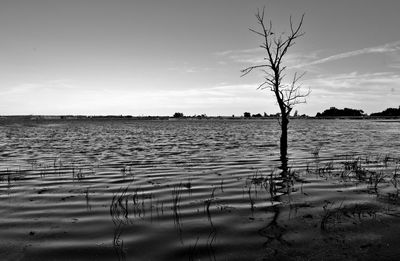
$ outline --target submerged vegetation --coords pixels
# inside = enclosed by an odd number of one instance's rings
[[[250,220],[264,212],[273,214],[272,218],[267,225],[257,232],[268,240],[264,243],[264,247],[273,251],[267,253],[265,257],[278,257],[284,248],[289,248],[299,243],[289,237],[288,226],[294,226],[281,217],[283,211],[295,212],[294,217],[290,218],[295,220],[294,225],[304,219],[315,224],[314,232],[307,232],[317,234],[322,233],[320,237],[328,237],[356,229],[360,229],[366,223],[374,222],[378,224],[386,218],[399,215],[397,207],[400,202],[398,185],[400,181],[399,173],[400,159],[386,155],[375,155],[353,156],[347,155],[330,162],[321,163],[319,153],[324,149],[319,145],[310,152],[313,157],[305,169],[290,169],[288,176],[283,179],[279,170],[274,169],[266,173],[257,169],[242,182],[243,202],[247,201]],[[223,224],[213,220],[227,210],[233,214],[239,214],[240,210],[230,204],[228,198],[224,197],[223,182],[218,186],[209,188],[208,198],[204,199],[204,208],[203,212],[189,207],[193,203],[192,194],[185,194],[182,183],[171,185],[171,200],[164,202],[166,207],[162,207],[161,216],[172,217],[180,238],[185,234],[185,219],[189,217],[204,215],[199,221],[204,223],[208,220],[210,231],[208,235],[201,237],[202,232],[193,235],[188,253],[188,259],[194,261],[196,257],[205,255],[212,260],[217,260],[219,250],[214,246],[217,241],[218,230],[223,229]],[[131,190],[129,186],[121,189],[113,196],[110,206],[110,214],[116,227],[116,232],[114,238],[114,245],[119,249],[123,249],[123,241],[121,237],[121,230],[126,226],[133,225],[136,215],[131,213],[137,213],[137,206],[143,209],[141,218],[146,219],[154,209],[155,195],[147,196],[153,201],[146,201],[143,195],[141,203],[137,200],[137,190]],[[314,176],[326,182],[343,183],[343,189],[356,183],[356,191],[364,192],[377,197],[375,202],[364,202],[360,201],[345,203],[345,199],[336,201],[326,200],[312,203],[307,199],[309,195],[304,185],[309,183]],[[202,185],[191,182],[189,187],[196,192]],[[160,214],[158,210],[156,219],[160,219]],[[296,228],[291,229],[301,229],[301,226]],[[341,193],[341,189],[335,193]]]
[[[273,213],[273,217],[266,227],[259,230],[260,235],[268,239],[263,246],[273,249],[272,256],[277,256],[283,248],[290,247],[297,242],[288,239],[287,222],[280,217],[282,212],[289,210],[290,212],[295,211],[295,216],[314,221],[316,229],[313,233],[318,233],[318,229],[327,236],[331,233],[344,233],[357,227],[362,227],[363,223],[375,222],[380,223],[385,217],[398,216],[399,212],[396,207],[400,202],[399,187],[400,178],[399,174],[400,164],[400,159],[386,155],[375,155],[353,156],[347,155],[330,162],[321,163],[319,153],[324,149],[320,144],[309,153],[313,156],[306,169],[289,170],[289,176],[282,179],[281,172],[276,169],[267,172],[256,170],[242,182],[243,200],[248,201],[250,220],[259,213],[268,212]],[[224,197],[223,181],[219,186],[210,188],[209,197],[204,200],[204,216],[203,221],[208,220],[211,232],[202,240],[201,234],[194,234],[195,240],[189,247],[188,259],[193,261],[195,256],[208,255],[212,260],[216,260],[217,250],[214,245],[217,239],[218,230],[221,229],[222,224],[212,219],[221,215],[213,212],[218,211],[240,212],[233,206]],[[308,184],[313,177],[330,182],[341,182],[345,188],[352,184],[358,184],[356,190],[375,195],[377,202],[366,202],[344,203],[345,200],[339,201],[326,200],[319,202],[310,203],[307,199],[309,197],[303,184]],[[130,217],[129,213],[137,213],[137,206],[142,207],[143,219],[158,206],[153,205],[155,198],[151,201],[145,201],[143,196],[141,203],[137,200],[137,190],[131,194],[127,193],[129,186],[120,190],[113,196],[110,206],[110,214],[117,230],[114,242],[119,247],[123,242],[120,238],[123,225],[134,223],[135,214]],[[162,215],[172,216],[181,238],[185,230],[185,217],[200,215],[199,209],[188,208],[188,202],[192,202],[192,194],[185,194],[183,190],[184,186],[180,183],[176,185],[171,185],[171,202],[165,202],[166,209],[162,208]],[[192,188],[196,192],[202,184],[190,183],[186,188]],[[294,196],[299,192],[299,200]],[[307,214],[308,210],[312,210],[311,214]],[[159,210],[156,218],[160,218]],[[320,209],[314,204],[320,204]],[[147,214],[143,209],[148,209]],[[299,211],[305,214],[299,215]]]

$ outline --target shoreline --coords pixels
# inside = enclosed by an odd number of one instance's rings
[[[228,116],[209,116],[205,117],[197,116],[190,116],[178,117],[178,118],[170,116],[118,116],[113,115],[101,116],[72,115],[13,115],[11,116],[8,115],[4,116],[0,116],[0,122],[27,121],[60,121],[93,120],[130,120],[134,121],[143,120],[165,120],[169,121],[190,120],[276,120],[280,118],[275,116],[265,117],[246,117],[240,116],[236,117]],[[304,117],[291,117],[290,120],[380,120],[383,122],[391,121],[389,122],[400,122],[400,116],[344,116],[337,117],[333,116],[329,117],[314,117],[310,116]]]

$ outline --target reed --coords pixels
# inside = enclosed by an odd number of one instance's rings
[[[128,185],[125,189],[122,188],[114,194],[109,208],[110,215],[114,224],[121,223],[121,222],[126,223],[128,222],[129,212],[128,205],[128,201],[129,195],[127,195],[127,191],[129,187]]]
[[[383,171],[382,170],[378,172],[373,171],[369,171],[369,183],[372,188],[376,194],[377,192],[378,194],[378,185],[383,182],[385,181],[385,175]]]
[[[382,161],[385,167],[389,166],[388,165],[389,160],[390,162],[391,157],[387,154],[386,154],[382,157]]]
[[[273,200],[276,196],[278,190],[276,184],[274,176],[274,171],[275,173],[274,169],[273,172],[272,170],[269,176],[268,183],[269,191],[271,199],[272,202]]]
[[[213,201],[214,201],[215,189],[217,188],[213,187],[211,194],[209,198],[210,199],[205,200],[204,203],[205,212],[206,212],[209,219],[211,219],[210,206]]]
[[[189,252],[188,257],[189,255],[189,261],[194,261],[195,259],[195,252],[199,239],[199,238],[198,236],[195,243],[192,247],[192,245],[189,245]]]
[[[315,157],[313,158],[319,158],[319,154],[321,149],[323,146],[323,145],[324,144],[320,143],[315,147],[314,147],[312,151],[311,150],[311,154]]]
[[[173,187],[172,194],[172,207],[174,214],[177,214],[179,212],[181,197],[182,187],[182,183],[178,184],[180,185],[176,185]]]
[[[188,190],[188,193],[190,197],[192,193],[192,185],[191,178],[189,177],[187,182],[182,185]]]
[[[326,201],[323,207],[323,212],[320,223],[320,229],[323,231],[327,231],[328,229],[328,224],[335,221],[339,219],[339,215],[340,211],[338,211],[338,209],[333,209],[334,203],[327,201]],[[340,209],[342,205],[343,201],[339,207],[339,209]]]
[[[87,187],[85,191],[85,197],[87,210],[90,210],[91,209],[90,202],[90,196],[89,187]]]
[[[259,171],[260,170],[256,170],[256,172],[249,178],[248,178],[251,187],[251,185],[254,185],[255,187],[259,186],[257,187],[263,188],[263,186],[266,190],[266,184],[267,186],[266,180],[267,182],[268,178],[262,175]],[[246,185],[248,185],[247,183],[246,181]],[[274,171],[276,170],[271,170]]]
[[[217,232],[216,228],[212,225],[211,226],[211,230],[208,236],[206,244],[210,260],[216,260],[214,247],[213,246],[214,241],[215,243]]]
[[[142,204],[140,204],[139,194],[138,194],[140,190],[140,187],[135,189],[133,194],[131,195],[133,206],[133,213],[135,217],[138,216],[140,217],[142,214],[143,210],[142,206],[144,205]],[[143,203],[143,200],[142,201]]]
[[[398,164],[396,164],[393,171],[392,176],[390,180],[390,181],[398,192],[399,189],[399,185],[400,183],[399,179],[400,169],[400,165]]]
[[[172,207],[174,224],[177,229],[181,242],[182,240],[182,231],[180,219],[180,205],[182,189],[182,183],[178,183],[180,184],[174,186],[172,192]]]
[[[115,251],[119,261],[125,261],[126,259],[126,251],[124,247],[124,242],[121,238],[121,236],[123,229],[123,225],[121,222],[117,224],[115,224],[114,228],[113,243],[113,247]]]
[[[85,175],[84,176],[84,172],[82,168],[80,168],[75,171],[75,168],[73,168],[72,171],[72,176],[73,180],[77,179],[79,181],[83,179],[84,179]]]
[[[249,187],[247,193],[248,191],[249,202],[251,211],[254,212],[254,207],[255,201],[252,197],[251,188],[251,186]]]
[[[333,164],[333,162],[328,162],[326,163],[321,167],[317,170],[319,175],[320,176],[324,177],[329,176],[332,174],[332,170],[334,169]]]

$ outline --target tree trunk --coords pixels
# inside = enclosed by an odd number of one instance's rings
[[[282,164],[282,168],[283,174],[286,174],[288,169],[288,160],[287,156],[288,142],[288,124],[289,122],[288,115],[284,114],[282,114],[281,123],[281,129],[280,148],[280,157]]]

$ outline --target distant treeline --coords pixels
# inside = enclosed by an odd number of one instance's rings
[[[325,110],[321,113],[317,112],[316,117],[339,117],[348,116],[352,117],[361,116],[365,115],[363,110],[352,109],[350,108],[338,109],[334,107],[330,107],[332,108]]]
[[[271,118],[279,118],[281,114],[277,113],[268,115],[267,113],[259,114],[261,113],[253,114],[249,112],[244,112],[243,115],[236,117],[235,115],[229,116],[208,116],[204,114],[189,116],[184,115],[182,112],[176,112],[170,116],[142,116],[120,115],[95,115],[91,116],[81,115],[28,115],[0,116],[0,120],[69,120],[92,119],[104,119],[108,120],[113,119],[122,119],[145,120],[160,120],[162,119],[167,120],[173,118],[196,119],[222,118],[227,119],[254,118],[262,118],[266,119]],[[318,118],[333,118],[350,117],[359,118],[382,117],[393,117],[397,118],[400,117],[400,105],[399,108],[388,108],[381,112],[365,114],[363,110],[347,108],[341,109],[334,107],[324,110],[322,113],[318,112],[315,117]],[[298,115],[297,111],[295,111],[292,117],[295,118],[314,118],[307,115]]]
[[[374,117],[385,116],[394,116],[399,117],[400,115],[400,105],[399,108],[389,108],[381,112],[375,113],[373,113],[369,116],[376,116]]]
[[[368,117],[366,116],[375,117],[399,117],[400,115],[400,105],[399,108],[389,108],[381,112],[375,113],[373,113],[369,115],[365,114],[363,110],[354,109],[348,108],[340,109],[333,107],[329,109],[325,110],[321,113],[317,112],[316,117]]]
[[[169,116],[142,116],[120,115],[97,115],[93,116],[77,115],[12,115],[10,116],[0,116],[0,120],[15,121],[28,121],[37,120],[35,121],[48,120],[123,120],[127,119],[138,120],[150,120],[169,119]]]

